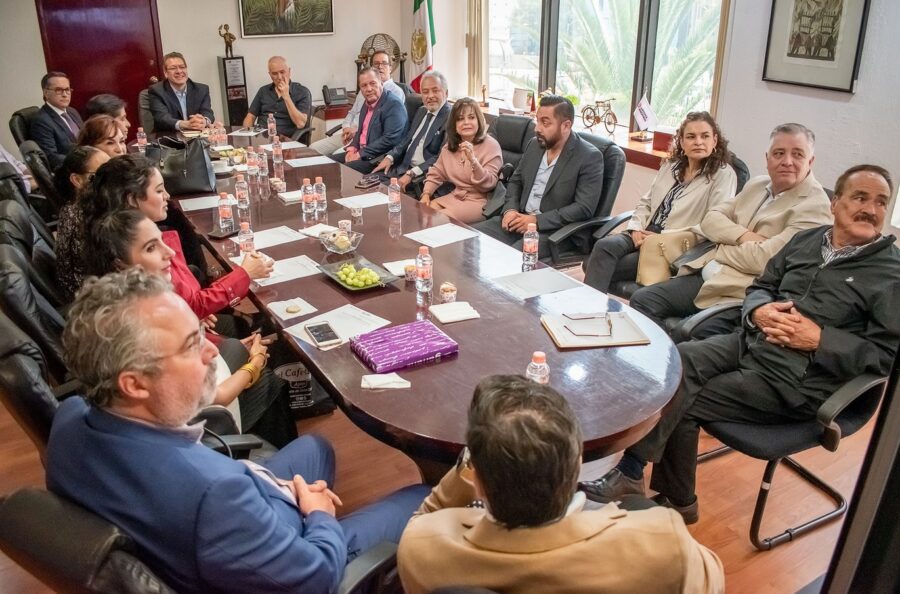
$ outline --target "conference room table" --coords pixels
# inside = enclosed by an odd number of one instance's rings
[[[319,349],[289,333],[281,331],[282,339],[290,342],[312,374],[357,426],[381,441],[403,451],[417,463],[426,481],[436,483],[464,446],[468,408],[478,381],[491,374],[523,374],[534,351],[545,351],[550,369],[550,385],[566,397],[582,426],[585,462],[607,456],[632,445],[652,428],[675,393],[681,376],[681,362],[674,344],[660,328],[630,307],[574,280],[575,287],[522,300],[494,279],[522,272],[522,253],[482,234],[473,238],[430,249],[434,262],[434,302],[439,302],[439,285],[448,280],[457,286],[457,300],[469,302],[480,318],[437,326],[460,345],[458,354],[430,364],[397,371],[412,386],[407,389],[361,389],[361,376],[374,373],[352,352],[349,343],[328,351]],[[315,218],[302,216],[300,203],[287,204],[267,187],[251,184],[251,204],[241,215],[255,232],[282,226],[298,229],[322,222],[336,227],[338,219],[352,219],[352,230],[365,234],[355,253],[342,256],[328,253],[317,238],[307,238],[259,250],[278,261],[304,254],[318,263],[329,263],[359,255],[376,264],[415,258],[420,244],[404,234],[444,224],[464,225],[404,195],[400,213],[389,213],[386,205],[366,207],[359,218],[333,199],[374,192],[353,187],[362,175],[337,162],[294,168],[286,165],[278,172],[290,191],[300,187],[302,178],[321,176],[327,186],[328,210]],[[321,273],[285,282],[251,287],[250,299],[265,312],[270,303],[299,297],[319,310],[287,321],[271,315],[280,331],[348,303],[396,325],[429,317],[427,304],[417,303],[415,284],[401,279],[380,288],[351,292]],[[651,341],[647,345],[565,350],[558,349],[539,321],[542,314],[625,310]],[[209,208],[184,213],[227,271],[240,250],[234,241],[209,239],[206,234],[218,226],[217,209]],[[269,142],[261,136],[250,138],[228,138],[234,146]],[[286,150],[285,159],[318,155],[309,148]],[[217,178],[218,191],[233,191],[235,176]]]

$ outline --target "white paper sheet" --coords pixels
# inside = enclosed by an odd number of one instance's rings
[[[393,274],[402,278],[405,276],[405,266],[410,265],[415,265],[415,259],[405,259],[407,260],[402,260],[384,263],[383,262],[383,267]]]
[[[405,237],[433,248],[434,248],[479,236],[478,232],[473,230],[449,223],[406,234]]]
[[[336,199],[333,201],[347,208],[351,208],[358,207],[363,208],[381,205],[388,203],[388,196],[380,192],[373,192],[344,198]]]
[[[287,150],[306,147],[306,145],[302,143],[294,141],[281,142],[282,151]],[[267,152],[273,152],[272,144],[265,144],[260,146]]]
[[[301,298],[298,297],[288,300],[273,302],[267,304],[267,309],[285,321],[297,317],[305,316],[315,312],[316,308]],[[299,311],[293,312],[288,312],[287,309],[291,307],[300,307]]]
[[[259,250],[284,243],[305,239],[306,237],[300,233],[286,226],[281,226],[271,229],[255,232],[254,237],[255,248]],[[234,243],[239,243],[237,237],[231,239]]]
[[[389,325],[389,321],[349,304],[329,311],[287,328],[286,331],[303,341],[311,345],[316,346],[305,329],[306,325],[324,321],[328,322],[337,335],[341,338],[343,344],[347,342],[351,337]]]
[[[326,156],[313,156],[311,157],[298,158],[285,160],[284,163],[292,167],[296,168],[316,165],[335,164],[337,162]]]
[[[338,227],[334,227],[323,223],[319,223],[308,227],[299,229],[299,232],[310,237],[318,238],[321,233],[325,232],[329,232],[336,231]]]
[[[190,212],[218,207],[219,195],[209,195],[211,196],[206,196],[179,200],[179,204],[183,212]]]
[[[537,296],[579,287],[579,283],[567,275],[548,267],[492,279],[497,284],[504,288],[520,299],[526,299]]]
[[[215,151],[220,153],[224,151],[233,150],[234,146],[227,144],[223,145],[217,146],[216,147],[212,147]]]
[[[317,263],[305,255],[295,257],[274,262],[273,269],[269,277],[262,279],[257,279],[253,281],[259,286],[263,287],[321,273]],[[235,264],[239,266],[244,256],[238,256],[229,259]]]
[[[284,201],[287,204],[297,203],[302,201],[302,188],[294,191],[278,193],[278,197]]]
[[[445,324],[472,319],[480,318],[480,314],[467,302],[458,302],[446,303],[433,305],[429,307],[429,313],[441,323]]]
[[[239,137],[252,137],[261,134],[265,131],[264,129],[252,130],[254,129],[241,128],[241,129],[228,133],[228,136]]]

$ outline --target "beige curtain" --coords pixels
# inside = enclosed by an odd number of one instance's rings
[[[485,45],[488,39],[487,25],[488,21],[488,0],[468,0],[468,11],[466,43],[468,58],[468,95],[479,100],[482,98],[482,85],[487,83],[486,71],[487,49]]]

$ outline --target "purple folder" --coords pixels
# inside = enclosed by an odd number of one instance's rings
[[[435,361],[458,352],[458,344],[428,320],[421,320],[413,322],[384,328],[359,335],[351,339],[351,349],[372,369],[378,374]]]

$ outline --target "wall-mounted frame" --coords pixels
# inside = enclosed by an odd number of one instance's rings
[[[772,5],[763,75],[763,80],[854,93],[860,65],[870,0],[773,0]]]
[[[334,19],[333,0],[239,0],[239,6],[241,22],[241,33],[243,38],[262,37],[289,36],[334,34]]]

